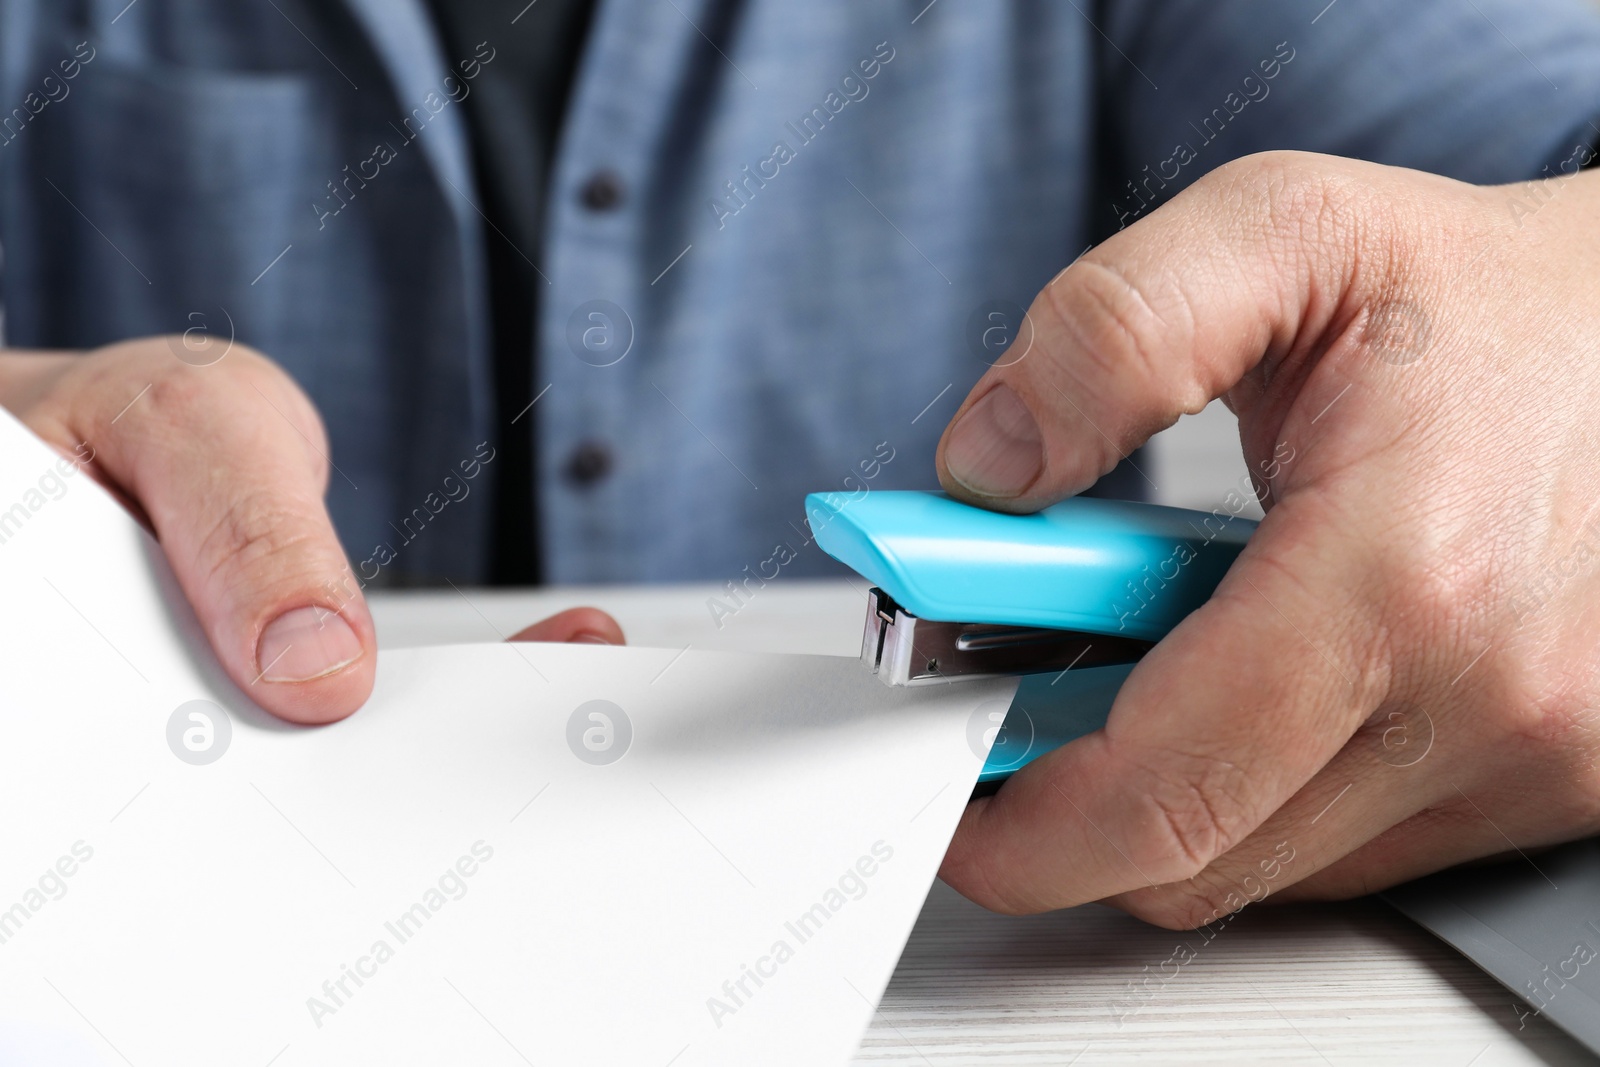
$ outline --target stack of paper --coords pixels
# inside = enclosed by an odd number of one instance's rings
[[[54,453],[7,416],[0,416],[0,813],[0,1062],[186,1065],[668,1063],[839,1063],[849,1058],[888,980],[986,753],[988,713],[1012,698],[1010,680],[890,691],[854,660],[577,646],[458,646],[383,654],[375,696],[355,717],[325,728],[295,728],[264,715],[221,676],[149,538],[83,473],[63,475]]]

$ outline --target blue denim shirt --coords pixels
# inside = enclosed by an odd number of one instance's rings
[[[811,490],[931,486],[938,433],[993,354],[997,310],[1023,304],[1080,251],[1225,160],[1272,147],[1339,153],[1489,184],[1554,174],[1600,136],[1600,16],[1586,0],[1083,0],[942,0],[602,0],[587,43],[551,183],[544,248],[521,250],[542,269],[535,419],[539,462],[538,492],[548,577],[567,582],[742,578],[746,570],[815,575],[828,565],[806,537],[801,496]],[[10,345],[86,347],[138,335],[201,329],[233,336],[276,357],[323,411],[332,440],[331,510],[360,578],[372,582],[483,575],[493,464],[483,253],[493,222],[479,215],[461,102],[494,40],[467,56],[445,55],[419,0],[0,0],[0,291]],[[584,442],[610,449],[611,473],[586,485],[562,473]],[[577,191],[600,170],[621,177],[623,200],[610,212],[588,209]]]

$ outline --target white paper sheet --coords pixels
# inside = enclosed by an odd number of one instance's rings
[[[667,1064],[845,1062],[889,977],[983,760],[991,712],[1010,703],[1014,681],[889,691],[854,660],[575,646],[458,646],[383,654],[375,696],[356,717],[323,729],[291,728],[254,709],[215,668],[148,537],[82,473],[62,477],[52,452],[0,413],[0,842],[0,1056],[5,1062],[186,1064]]]

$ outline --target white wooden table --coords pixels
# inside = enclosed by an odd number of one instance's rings
[[[1326,906],[1266,907],[1245,912],[1211,941],[1146,926],[1099,905],[1022,919],[987,914],[937,882],[857,1058],[860,1063],[1037,1065],[1151,1063],[1444,1064],[1462,1066],[1593,1063],[1584,1048],[1538,1018],[1519,1031],[1511,995],[1464,959],[1374,899]],[[665,647],[857,655],[865,587],[780,580],[769,584],[718,629],[706,601],[719,591],[711,586],[393,593],[371,597],[383,647],[499,639],[543,615],[575,604],[595,604],[614,613],[634,644]],[[1162,985],[1162,967],[1182,940],[1196,948],[1196,957]],[[1128,984],[1155,975],[1136,1013],[1124,1014],[1116,1005],[1129,1000]]]

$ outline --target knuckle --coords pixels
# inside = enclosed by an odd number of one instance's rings
[[[1139,867],[1160,883],[1174,883],[1194,878],[1246,836],[1252,827],[1245,800],[1245,772],[1236,764],[1214,755],[1162,753],[1161,766],[1135,769],[1132,777],[1145,809],[1132,849]]]
[[[1282,221],[1315,218],[1339,198],[1341,183],[1326,159],[1292,151],[1270,151],[1252,154],[1230,161],[1215,169],[1198,183],[1212,186],[1214,191],[1233,198],[1243,207],[1266,210],[1267,217]]]
[[[1297,257],[1291,248],[1325,250],[1336,262],[1377,220],[1385,218],[1388,212],[1364,210],[1371,195],[1370,182],[1346,171],[1344,164],[1331,164],[1327,158],[1291,151],[1270,151],[1245,156],[1222,165],[1201,180],[1215,196],[1232,205],[1244,219],[1252,220],[1287,265]]]
[[[1404,606],[1406,614],[1396,620],[1398,630],[1419,624],[1428,629],[1450,628],[1470,621],[1470,617],[1483,601],[1483,580],[1475,565],[1446,558],[1444,553],[1433,553],[1422,550],[1405,550],[1398,553],[1390,551],[1384,569],[1393,604]],[[1377,559],[1385,559],[1383,554],[1373,553]]]
[[[1079,362],[1065,365],[1073,387],[1097,400],[1108,402],[1126,396],[1167,397],[1184,375],[1176,374],[1169,353],[1185,351],[1184,336],[1191,332],[1194,315],[1179,286],[1164,285],[1159,295],[1114,263],[1091,254],[1042,292],[1044,309],[1063,335],[1075,342]],[[1109,403],[1101,405],[1111,412],[1118,407]],[[1185,404],[1197,398],[1184,397]]]
[[[1327,172],[1327,159],[1315,155],[1289,150],[1270,150],[1247,154],[1224,163],[1212,171],[1202,179],[1228,186],[1245,186],[1268,191],[1287,190],[1304,186],[1314,186],[1322,181]]]
[[[177,367],[162,367],[153,374],[148,393],[151,409],[159,415],[163,422],[180,426],[210,418],[215,412],[218,392],[216,376],[207,375],[181,365]]]
[[[255,587],[277,580],[287,584],[299,581],[301,568],[295,565],[298,558],[317,543],[317,521],[295,504],[273,494],[254,492],[230,500],[213,527],[200,542],[199,555],[208,564],[206,582],[230,588],[246,585],[254,592],[270,592]]]
[[[1448,553],[1438,552],[1430,558],[1413,549],[1367,550],[1364,557],[1370,561],[1370,587],[1382,601],[1373,613],[1374,644],[1386,659],[1396,665],[1398,675],[1403,677],[1409,669],[1434,661],[1447,682],[1455,678],[1484,651],[1481,637],[1470,636],[1482,632],[1483,583],[1470,566],[1446,558]]]
[[[310,462],[325,475],[328,441],[325,425],[310,398],[279,365],[259,352],[237,345],[226,360],[207,366],[190,366],[168,357],[151,370],[149,397],[152,409],[167,425],[200,433],[237,434],[257,426],[270,426],[283,421],[307,447]]]
[[[1564,667],[1553,662],[1550,654],[1540,654],[1523,645],[1513,645],[1498,656],[1493,675],[1493,698],[1486,703],[1495,732],[1546,761],[1565,753],[1576,755],[1593,749],[1596,711]]]

